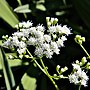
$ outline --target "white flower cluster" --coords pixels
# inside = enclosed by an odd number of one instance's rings
[[[12,48],[16,48],[18,53],[21,55],[22,54],[26,52],[26,48],[29,46],[33,46],[35,47],[35,51],[34,53],[37,57],[46,56],[48,58],[52,58],[52,56],[54,53],[59,54],[60,48],[61,47],[65,46],[64,45],[64,41],[68,39],[65,37],[69,35],[70,33],[71,35],[71,29],[66,26],[67,25],[62,26],[57,24],[58,25],[52,25],[47,29],[49,30],[45,30],[45,27],[43,25],[39,25],[35,27],[33,25],[31,22],[27,21],[28,22],[24,22],[17,24],[19,25],[14,26],[18,29],[19,29],[18,31],[13,33],[11,37],[10,37],[4,42],[3,46],[4,46],[8,47],[12,49]]]
[[[72,64],[73,68],[73,72],[68,76],[70,83],[73,83],[77,85],[83,85],[85,88],[87,86],[87,82],[89,79],[89,78],[86,73],[80,66],[80,65],[76,63],[77,64],[74,63]]]

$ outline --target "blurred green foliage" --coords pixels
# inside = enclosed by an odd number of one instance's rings
[[[67,65],[70,69],[71,68],[70,65],[74,60],[81,58],[84,54],[82,50],[74,41],[74,36],[77,34],[81,34],[81,35],[86,37],[87,41],[84,45],[88,51],[89,52],[90,52],[89,48],[90,44],[90,34],[89,36],[90,30],[90,0],[0,0],[0,40],[2,36],[3,35],[10,34],[14,32],[15,31],[14,26],[14,25],[20,21],[22,21],[31,20],[34,24],[35,25],[40,24],[38,23],[46,25],[45,19],[47,16],[52,17],[56,17],[58,18],[60,22],[58,23],[63,24],[65,24],[72,28],[72,33],[74,34],[68,37],[68,41],[65,43],[65,47],[61,49],[61,54],[58,56],[55,55],[53,59],[54,60],[51,60],[45,61],[45,63],[49,68],[50,73],[52,74],[55,72],[55,68],[57,64],[61,64],[59,65],[63,66]],[[34,89],[25,89],[28,90],[35,90],[35,88],[38,90],[55,90],[53,86],[46,76],[31,62],[31,63],[26,62],[29,60],[22,60],[24,61],[18,60],[12,60],[14,61],[6,60],[8,61],[13,73],[15,73],[14,74],[16,85],[14,88],[18,90],[25,90],[24,88],[28,86]],[[62,89],[59,90],[67,90],[68,87],[69,89],[70,90],[77,90],[76,87],[77,86],[74,86],[67,81],[59,80],[61,81],[57,81],[58,86]],[[0,81],[0,88],[4,87],[4,90],[6,90],[5,82],[2,71],[1,57],[0,58],[0,79],[3,82]],[[5,50],[6,54],[6,58],[8,53],[10,54],[12,52],[8,50]],[[32,85],[30,86],[28,85],[24,82],[28,82]],[[85,89],[86,90],[88,88],[83,88],[83,90]],[[18,87],[22,89],[20,89],[16,88]],[[90,87],[89,85],[88,89]],[[0,44],[1,46],[1,42]],[[4,60],[3,58],[2,60]],[[0,54],[1,55],[1,52]],[[7,62],[6,63],[7,65]],[[32,77],[34,78],[31,78]],[[23,86],[24,85],[26,86]]]

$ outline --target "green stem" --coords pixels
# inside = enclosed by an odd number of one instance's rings
[[[26,49],[27,51],[31,58],[32,57],[33,58],[32,54],[31,54],[27,48]]]
[[[81,47],[87,55],[89,58],[90,55],[89,54],[83,46],[84,45],[80,44]]]
[[[30,57],[32,57],[32,59],[44,74],[47,75],[55,87],[55,86],[56,90],[59,90],[58,86],[56,84],[51,75],[48,73],[47,68],[45,66],[43,62],[42,58],[40,58],[41,64],[42,64],[43,68],[40,65],[35,59],[29,51],[28,49],[26,49],[27,50],[27,52],[30,55]],[[45,68],[43,69],[43,68]]]
[[[46,74],[45,70],[41,67],[35,59],[33,60],[43,73]]]
[[[46,74],[46,72],[44,70],[35,59],[29,51],[30,50],[26,49],[28,53],[30,56],[31,58],[32,56],[32,59],[41,70],[42,72]]]
[[[44,63],[41,57],[40,60],[40,61],[46,73],[46,74],[53,84],[55,86],[56,90],[60,90],[59,89],[57,85],[50,74],[48,73],[47,68],[48,67],[45,67]]]
[[[22,5],[21,0],[17,0],[18,4],[21,6]]]
[[[81,85],[79,85],[79,89],[78,90],[82,89],[81,88]]]

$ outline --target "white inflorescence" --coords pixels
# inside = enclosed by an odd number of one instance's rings
[[[84,70],[81,70],[83,69],[79,66],[81,65],[76,64],[72,64],[73,68],[73,73],[72,73],[68,76],[70,83],[73,83],[77,85],[83,85],[85,88],[87,86],[87,82],[89,79],[89,78]]]
[[[59,54],[60,48],[61,47],[65,46],[64,45],[64,41],[66,41],[67,40],[66,35],[67,37],[70,33],[71,35],[71,29],[66,26],[67,25],[62,26],[57,24],[58,25],[52,25],[47,29],[49,30],[45,30],[45,27],[43,25],[39,25],[35,27],[33,25],[30,21],[26,21],[28,22],[24,22],[17,24],[19,25],[14,26],[18,29],[18,31],[13,33],[11,37],[10,37],[5,41],[3,45],[12,49],[13,48],[17,49],[17,51],[19,54],[23,54],[26,50],[27,47],[29,46],[33,46],[35,47],[35,51],[34,53],[37,57],[46,56],[48,58],[52,58],[52,56],[54,53]]]

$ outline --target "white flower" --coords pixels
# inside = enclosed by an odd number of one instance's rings
[[[59,54],[60,48],[59,50],[58,46],[56,42],[51,42],[51,49],[57,54]]]
[[[30,37],[28,40],[27,44],[30,45],[36,45],[37,41],[36,43],[37,40],[33,37]]]
[[[52,58],[52,56],[54,53],[59,54],[60,48],[61,47],[65,46],[64,45],[64,41],[66,41],[67,40],[66,35],[69,36],[67,35],[71,34],[70,29],[65,26],[62,27],[61,25],[55,25],[56,22],[57,24],[58,19],[52,18],[51,19],[50,23],[52,23],[51,27],[50,24],[47,31],[46,31],[44,26],[39,24],[39,25],[35,27],[31,26],[33,25],[33,23],[29,21],[25,22],[21,22],[17,25],[16,26],[17,29],[19,29],[18,31],[12,34],[12,37],[7,38],[9,37],[5,38],[7,39],[8,38],[8,40],[4,42],[4,46],[6,46],[10,48],[14,48],[17,49],[18,53],[21,54],[25,52],[25,48],[28,48],[26,47],[31,45],[35,47],[35,49],[34,53],[37,57],[46,56],[48,58]],[[49,18],[46,19],[49,20]],[[64,33],[64,37],[63,35]]]
[[[17,36],[13,36],[12,39],[11,43],[12,41],[12,45],[17,46],[15,47],[19,46],[19,41]]]
[[[62,28],[62,33],[66,34],[67,36],[72,33],[71,32],[71,31],[65,24]]]
[[[16,36],[19,38],[21,38],[23,35],[23,33],[18,31],[13,34],[11,35]]]
[[[32,35],[33,34],[36,32],[36,27],[31,27],[30,29],[29,27],[29,31]]]
[[[44,38],[42,37],[40,37],[36,39],[36,45],[42,46],[44,42]]]
[[[19,23],[19,27],[20,27],[23,28],[21,27],[27,28],[31,27],[33,23],[32,23],[29,21],[25,22],[23,22]]]
[[[44,55],[46,55],[46,57],[51,59],[53,54],[53,53],[50,49],[46,51],[44,51]]]
[[[83,73],[81,73],[81,77],[85,80],[88,80],[89,79],[85,72],[84,71],[80,71]]]
[[[61,35],[62,33],[62,26],[60,25],[56,25],[56,32],[60,33]]]
[[[11,39],[9,38],[8,40],[3,43],[3,46],[7,47],[11,46]]]
[[[35,31],[37,32],[34,32],[35,37],[38,38],[43,37],[44,33],[40,31]]]
[[[22,40],[20,43],[19,41],[19,48],[26,48],[26,42],[25,44]]]
[[[46,35],[45,33],[44,38],[44,40],[49,43],[51,40],[51,36],[50,35]]]
[[[23,34],[24,37],[29,37],[30,31],[29,29],[20,29]]]
[[[40,25],[39,24],[36,28],[38,32],[39,31],[44,32],[45,30],[44,26]]]
[[[62,36],[61,39],[62,41],[66,41],[68,39],[64,36]]]
[[[56,27],[54,26],[50,26],[48,32],[50,32],[50,34],[54,34],[52,33],[56,32]]]
[[[24,53],[26,50],[26,48],[18,48],[17,51],[20,55]]]
[[[56,42],[59,48],[60,47],[64,47],[64,43],[62,39],[58,38],[58,40]]]
[[[71,74],[68,76],[70,83],[78,84],[79,83],[78,79],[78,75],[77,77],[76,73],[72,73],[74,74]]]
[[[70,83],[73,83],[77,85],[79,84],[85,86],[86,87],[87,86],[87,82],[89,79],[85,72],[83,71],[82,70],[78,65],[74,64],[73,65],[74,67],[73,68],[77,70],[75,71],[68,76]]]
[[[36,47],[35,52],[34,52],[37,57],[41,57],[43,55],[43,51],[42,48],[38,47]]]
[[[80,68],[81,70],[80,65],[76,64],[72,64],[73,68],[74,69],[79,70]]]
[[[82,84],[85,88],[87,85],[87,80],[82,79],[81,82],[81,86]]]
[[[29,21],[28,20],[24,26],[26,28],[28,28],[32,26],[33,24],[33,23]]]

